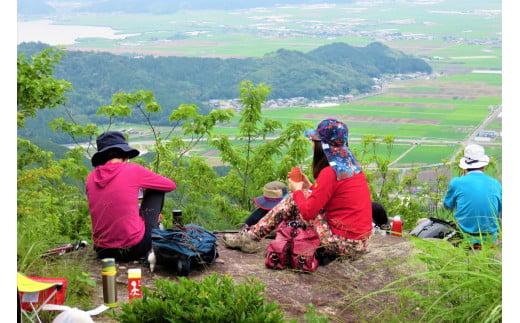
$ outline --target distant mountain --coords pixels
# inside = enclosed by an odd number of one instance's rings
[[[351,0],[323,1],[313,0],[207,0],[187,0],[183,1],[167,0],[149,0],[145,1],[139,0],[80,0],[76,1],[64,0],[57,0],[50,2],[46,0],[18,0],[18,15],[50,14],[58,12],[77,13],[122,13],[145,14],[167,14],[176,12],[180,10],[229,10],[244,9],[260,7],[270,7],[278,5],[312,4],[331,3],[348,3],[355,2]]]
[[[107,121],[95,114],[100,106],[110,104],[112,95],[121,92],[134,92],[140,89],[151,90],[163,108],[164,114],[155,116],[157,124],[167,119],[169,112],[183,103],[196,104],[202,109],[202,113],[208,112],[210,108],[208,101],[212,99],[235,99],[239,93],[238,86],[240,82],[247,79],[256,84],[263,82],[272,89],[269,99],[278,99],[302,97],[312,100],[343,94],[348,94],[355,90],[360,93],[369,93],[374,84],[372,78],[387,74],[419,72],[431,73],[431,68],[426,62],[390,48],[380,43],[373,43],[363,47],[357,47],[342,43],[335,43],[320,47],[307,53],[283,49],[265,55],[261,58],[230,58],[160,57],[147,56],[142,58],[135,58],[107,53],[74,51],[68,51],[54,70],[55,78],[70,81],[74,89],[69,95],[68,107],[72,110],[77,119],[97,123]],[[28,136],[41,136],[40,127],[64,111],[54,109],[50,111],[43,111],[33,123],[29,120],[27,129],[20,132]],[[40,43],[23,43],[18,46],[18,52],[29,56],[44,49],[47,45]],[[56,141],[64,140],[54,137]]]
[[[422,60],[414,59],[400,51],[394,50],[379,42],[375,42],[363,47],[351,46],[345,43],[336,43],[322,46],[309,52],[307,56],[311,57],[322,63],[330,64],[342,68],[350,67],[354,70],[359,71],[371,77],[376,77],[386,73],[405,73],[417,71],[421,71],[430,73],[432,69]]]

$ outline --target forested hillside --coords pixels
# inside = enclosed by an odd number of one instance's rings
[[[103,120],[95,114],[99,107],[110,104],[112,95],[121,92],[133,92],[140,89],[151,90],[159,103],[168,110],[178,107],[181,103],[195,104],[202,108],[203,113],[209,111],[208,101],[212,99],[232,99],[238,96],[237,84],[246,79],[256,83],[264,83],[271,88],[270,99],[304,97],[310,99],[320,99],[324,96],[333,96],[355,92],[363,93],[370,92],[373,84],[372,78],[387,73],[431,72],[431,68],[426,62],[390,48],[380,43],[373,43],[363,47],[355,47],[341,42],[323,46],[307,53],[282,49],[259,58],[230,58],[156,57],[149,56],[137,58],[106,53],[92,52],[68,51],[54,70],[55,79],[63,79],[72,83],[73,91],[69,93],[67,106],[76,118],[85,122],[99,123]],[[41,112],[36,120],[27,120],[28,125],[19,135],[30,138],[50,138],[57,143],[66,143],[68,138],[48,131],[47,122],[58,116],[65,117],[64,110],[57,109]],[[18,53],[29,56],[40,51],[49,46],[41,43],[23,43],[18,46]],[[168,120],[165,113],[155,116],[155,121]]]

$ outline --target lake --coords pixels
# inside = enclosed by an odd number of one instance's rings
[[[129,36],[133,36],[138,34],[116,34],[120,31],[107,27],[81,26],[75,25],[54,25],[52,20],[37,20],[35,21],[19,21],[17,24],[17,44],[24,42],[41,42],[52,46],[61,45],[69,45],[77,43],[77,39],[82,38],[91,38],[124,39]]]

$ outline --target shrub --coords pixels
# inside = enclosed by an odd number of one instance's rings
[[[164,279],[158,279],[154,281],[155,289],[151,291],[143,286],[143,298],[122,305],[120,314],[115,318],[121,322],[253,322],[283,322],[283,314],[277,303],[266,303],[266,298],[264,293],[265,285],[261,282],[252,278],[246,278],[245,283],[235,284],[232,276],[216,274],[206,277],[201,281],[197,281],[180,276],[178,282]]]

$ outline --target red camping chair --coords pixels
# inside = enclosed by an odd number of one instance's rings
[[[64,302],[67,283],[67,279],[63,278],[50,278],[27,276],[17,272],[17,286],[20,299],[21,311],[24,316],[32,322],[36,321],[41,322],[38,314],[43,309],[45,305],[50,304],[60,305]]]

